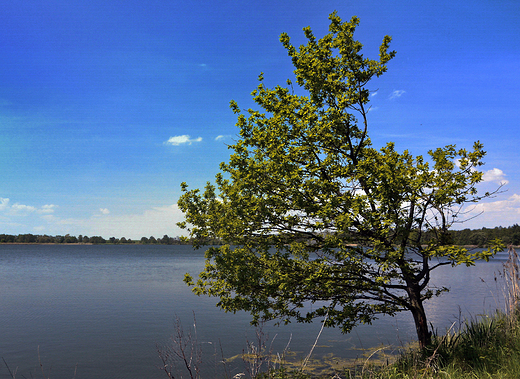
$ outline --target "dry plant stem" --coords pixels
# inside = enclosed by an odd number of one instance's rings
[[[278,360],[278,361],[281,365],[283,357],[285,357],[287,351],[288,351],[290,343],[291,343],[292,339],[292,333],[291,333],[288,341],[282,353],[282,354],[281,358],[279,354],[277,354]]]
[[[4,358],[2,356],[2,359],[12,379],[15,379],[16,374],[18,367],[15,369],[14,373],[12,372]]]
[[[243,360],[247,371],[251,379],[256,378],[260,372],[260,371],[265,359],[265,352],[266,348],[265,339],[268,338],[263,331],[263,324],[259,324],[261,325],[256,328],[256,344],[251,342],[247,341],[247,352],[244,352],[243,356]]]
[[[11,378],[16,379],[16,374],[18,370],[17,366],[14,372],[14,374],[11,370],[4,358],[2,357],[3,362],[7,369]],[[44,379],[49,379],[49,377],[46,377],[43,367],[43,365],[40,356],[39,349],[39,345],[38,347],[38,358],[41,371]],[[73,379],[77,378],[76,377],[77,371],[77,364],[75,367]],[[21,377],[25,378],[23,375]],[[32,379],[32,375],[31,373],[31,377]]]
[[[314,349],[316,346],[321,335],[328,317],[328,311],[327,313],[324,320],[323,321],[320,330],[312,347],[309,353],[305,358],[302,365],[301,369],[301,373],[304,370],[312,354]]]
[[[157,346],[157,350],[160,358],[163,363],[162,370],[166,373],[167,377],[171,379],[175,377],[172,374],[172,370],[173,368],[169,363],[170,356],[168,352],[164,350]]]
[[[40,350],[39,345],[37,349],[38,353],[38,359],[39,363],[43,378],[46,379],[50,379],[50,377],[48,376],[46,377],[44,370],[42,360],[41,362]],[[51,370],[52,368],[53,367],[49,368],[49,374]]]
[[[196,320],[194,314],[194,337],[190,330],[186,336],[185,334],[180,321],[177,317],[175,323],[175,334],[171,339],[172,343],[170,345],[163,348],[157,347],[158,354],[163,363],[162,369],[170,379],[174,379],[175,360],[180,359],[187,371],[191,379],[196,379],[200,378],[200,366],[202,359],[200,346],[197,340],[196,329]]]
[[[225,378],[229,378],[230,376],[226,362],[224,355],[224,354],[221,341],[219,338],[219,344],[221,355],[221,361],[224,367],[225,377]]]
[[[380,351],[384,349],[384,347],[382,347],[374,351],[368,356],[363,365],[362,370],[362,378],[364,375],[365,369],[367,364],[371,357]]]
[[[504,265],[504,278],[506,285],[506,312],[511,316],[518,308],[520,297],[520,268],[519,257],[515,250],[512,246],[508,246],[508,254],[509,256],[507,261]]]
[[[427,360],[427,363],[424,371],[422,376],[421,376],[423,379],[431,366],[431,364],[435,358],[438,350],[442,345],[445,341],[448,336],[456,323],[457,322],[453,322],[452,324],[432,354]]]
[[[292,339],[292,333],[282,353],[273,354],[273,344],[277,336],[276,334],[271,341],[268,348],[266,346],[270,336],[263,332],[263,324],[261,324],[256,329],[256,344],[251,342],[247,341],[247,351],[243,351],[242,357],[248,377],[255,379],[262,373],[262,368],[266,367],[266,373],[268,378],[271,378],[273,373],[282,366],[288,349]],[[233,379],[238,379],[247,374],[242,373],[234,375]]]

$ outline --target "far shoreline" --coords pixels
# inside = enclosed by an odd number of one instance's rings
[[[173,244],[147,243],[143,243],[137,240],[136,242],[126,243],[113,243],[109,242],[101,243],[97,243],[85,242],[87,243],[79,242],[70,243],[48,242],[0,242],[0,246],[5,245],[60,245],[73,246],[77,246],[108,245],[140,245],[144,246],[149,245],[179,246],[194,245],[190,243]],[[471,250],[479,248],[486,248],[485,246],[469,245],[452,245],[455,246],[459,246]],[[520,245],[510,245],[513,249],[520,249]],[[504,250],[505,251],[510,246],[508,245]],[[348,245],[353,247],[357,245]],[[216,246],[214,245],[206,245],[209,246]]]

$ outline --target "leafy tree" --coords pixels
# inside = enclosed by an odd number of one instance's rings
[[[20,243],[35,243],[37,239],[37,236],[30,234],[19,234],[16,239],[17,242]]]
[[[53,242],[53,238],[51,236],[45,235],[39,235],[36,242],[39,243],[51,243]]]
[[[384,73],[395,52],[389,51],[390,37],[385,36],[379,50],[379,60],[366,59],[361,53],[362,45],[352,37],[359,20],[355,17],[344,23],[334,12],[330,17],[330,33],[317,40],[309,27],[303,29],[308,42],[296,49],[286,33],[281,35],[281,42],[294,62],[297,91],[290,80],[287,87],[266,88],[261,74],[259,87],[251,94],[262,111],[250,109],[243,112],[233,100],[230,107],[238,116],[240,139],[230,147],[233,151],[228,163],[222,163],[215,184],[208,183],[204,191],[188,189],[187,183],[182,184],[183,194],[178,202],[187,219],[180,226],[188,230],[195,246],[200,247],[213,238],[229,244],[207,249],[205,268],[196,281],[187,273],[185,280],[196,293],[219,297],[218,306],[228,311],[244,310],[252,314],[254,322],[264,319],[305,322],[324,317],[325,326],[338,327],[345,333],[359,323],[369,323],[379,315],[407,311],[413,314],[418,338],[422,348],[432,342],[422,302],[447,290],[429,286],[431,271],[443,265],[472,265],[478,259],[487,259],[500,247],[498,242],[487,250],[472,253],[464,248],[449,244],[448,232],[464,204],[481,200],[474,186],[482,180],[482,173],[477,170],[485,153],[482,144],[476,142],[470,151],[451,145],[431,151],[426,158],[396,151],[392,142],[377,150],[368,138],[369,81]],[[421,242],[424,234],[429,236],[427,245]]]
[[[173,238],[171,238],[167,235],[165,235],[158,241],[162,244],[169,245],[173,243]]]
[[[106,241],[103,237],[99,236],[93,236],[89,238],[89,242],[93,244],[102,244],[106,243]]]
[[[0,236],[0,242],[3,243],[11,243],[16,241],[16,237],[14,235],[10,235],[2,234]]]
[[[77,243],[78,241],[77,237],[73,236],[71,236],[68,234],[66,234],[64,238],[63,243]]]

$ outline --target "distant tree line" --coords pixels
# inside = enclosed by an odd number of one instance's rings
[[[469,229],[450,231],[450,233],[453,243],[459,245],[475,245],[481,247],[486,245],[494,239],[500,239],[507,245],[520,246],[520,227],[517,223],[508,227],[483,228],[472,230]]]
[[[507,245],[520,246],[520,227],[517,223],[512,226],[506,227],[485,228],[477,229],[451,230],[441,236],[437,234],[439,232],[431,231],[422,235],[421,242],[425,244],[429,243],[430,239],[442,239],[444,244],[449,245],[469,246],[486,247],[490,245],[493,240],[499,239]]]
[[[21,234],[17,235],[0,234],[0,243],[37,243],[42,244],[46,243],[63,244],[85,243],[94,244],[151,244],[172,245],[191,244],[191,240],[178,237],[170,237],[166,234],[162,238],[148,237],[143,237],[139,240],[128,239],[124,237],[120,238],[110,237],[108,240],[100,236],[72,236],[68,234],[64,236],[60,235],[52,236],[46,235]],[[520,246],[520,227],[517,223],[512,226],[506,227],[485,228],[477,229],[451,230],[446,237],[446,243],[458,245],[472,245],[480,247],[486,246],[494,239],[500,239],[507,245]],[[217,239],[208,241],[208,245],[219,245],[223,243]],[[430,237],[427,233],[424,237],[424,243],[427,244]]]
[[[0,243],[32,243],[43,244],[47,243],[56,244],[76,244],[80,243],[89,244],[157,244],[170,245],[189,244],[189,241],[183,241],[178,237],[170,237],[166,234],[161,238],[156,238],[153,236],[147,237],[143,237],[139,240],[128,239],[124,237],[120,238],[110,237],[108,240],[100,236],[91,236],[91,237],[80,235],[76,237],[68,234],[64,236],[60,235],[53,236],[47,235],[22,234],[16,235],[0,234]]]

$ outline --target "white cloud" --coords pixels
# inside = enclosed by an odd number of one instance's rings
[[[10,204],[10,198],[0,198],[0,211],[4,211],[10,215],[14,215],[18,216],[25,215],[32,213],[43,214],[52,214],[57,206],[53,204],[47,204],[39,208],[32,206],[18,203]]]
[[[483,181],[486,182],[492,182],[505,185],[509,183],[509,181],[505,179],[505,175],[503,171],[497,168],[494,168],[483,173]]]
[[[376,92],[374,92],[369,96],[373,97],[377,95],[378,94],[377,90]]]
[[[48,204],[38,207],[18,203],[18,202],[11,205],[9,198],[0,198],[0,211],[3,213],[0,217],[0,224],[5,233],[12,234],[26,233],[32,230],[36,232],[43,231],[45,227],[43,225],[39,225],[42,221],[46,224],[55,222],[55,218],[52,214],[57,207],[55,204]]]
[[[184,144],[186,144],[190,145],[194,142],[200,142],[202,141],[202,137],[200,137],[193,139],[188,135],[182,135],[180,136],[174,136],[169,138],[169,139],[164,143],[169,145],[178,146]]]
[[[106,208],[101,208],[98,210],[102,213],[100,214],[106,215],[110,214],[110,211]]]
[[[231,135],[218,135],[215,139],[215,141],[221,141],[227,139],[231,137]]]
[[[47,214],[54,213],[55,208],[57,208],[57,206],[53,204],[46,204],[39,209],[38,208],[37,213],[42,214]]]
[[[458,229],[463,228],[478,229],[485,227],[509,226],[517,223],[520,218],[520,195],[516,193],[503,200],[490,201],[486,202],[481,202],[477,204],[466,207],[466,212],[461,216],[459,221],[466,221],[460,223],[457,227]]]
[[[48,222],[53,222],[57,220],[57,219],[54,215],[50,214],[45,214],[40,217],[40,218],[47,221]]]
[[[5,210],[9,205],[10,199],[8,198],[0,198],[0,210]]]
[[[512,215],[516,215],[517,218],[520,213],[520,195],[514,194],[508,198],[504,200],[493,201],[489,202],[482,202],[476,205],[471,209],[471,213],[475,214],[482,213],[487,214],[491,213],[493,218],[498,222],[503,216]]]
[[[406,91],[402,90],[394,90],[389,97],[390,101],[391,100],[401,97]]]
[[[14,203],[10,208],[11,212],[16,214],[21,213],[31,213],[37,210],[36,209],[34,206],[30,206],[17,203]]]
[[[520,195],[514,194],[505,200],[502,200],[484,203],[480,203],[475,206],[475,211],[486,212],[503,213],[508,212],[515,214],[520,214]]]

